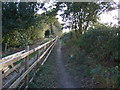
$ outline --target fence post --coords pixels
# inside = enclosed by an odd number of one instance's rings
[[[29,63],[28,62],[29,58],[29,54],[25,59],[25,72],[29,67]],[[28,80],[29,82],[28,75],[26,75],[25,80],[26,87],[28,84]],[[27,46],[26,49],[26,51],[29,51],[29,46]]]
[[[0,63],[0,90],[2,90],[2,65]]]
[[[44,52],[46,49],[46,44],[44,47]]]
[[[7,51],[7,43],[5,43],[5,51]]]
[[[37,61],[39,59],[40,55],[40,48],[37,52]],[[38,69],[39,63],[40,62],[37,62],[36,69]]]

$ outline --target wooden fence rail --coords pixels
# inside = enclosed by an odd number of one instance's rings
[[[35,68],[37,72],[38,70],[40,65],[40,61],[44,56],[45,58],[42,62],[42,66],[47,59],[56,43],[57,39],[57,37],[55,38],[54,39],[47,42],[33,49],[29,50],[29,46],[27,46],[26,50],[24,50],[14,54],[1,59],[0,62],[0,89],[5,88],[16,88],[20,87],[25,86],[27,87],[28,83],[32,81],[35,74],[30,78],[29,79],[29,74],[32,70],[33,69]],[[33,54],[35,54],[34,57],[29,57]],[[45,56],[46,54],[46,57]]]

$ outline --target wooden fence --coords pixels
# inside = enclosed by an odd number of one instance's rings
[[[55,38],[54,39],[47,42],[33,49],[29,50],[29,46],[27,46],[26,50],[21,51],[17,53],[11,55],[1,59],[0,62],[0,89],[5,88],[7,89],[12,88],[18,88],[18,89],[22,87],[28,88],[26,87],[28,87],[28,83],[31,82],[32,82],[33,78],[38,70],[39,70],[39,66],[44,64],[51,52],[56,43],[57,39],[57,37]],[[30,74],[31,72],[31,76]]]

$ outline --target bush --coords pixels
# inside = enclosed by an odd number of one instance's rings
[[[21,46],[22,47],[28,45],[33,44],[33,41],[38,39],[43,38],[43,32],[40,30],[22,30],[24,29],[20,30],[19,29],[17,30],[13,30],[7,33],[7,35],[3,35],[3,43],[7,43],[8,47],[20,47]]]
[[[72,51],[73,52],[75,57],[74,58],[71,63],[72,63],[72,66],[75,62],[75,67],[79,77],[83,76],[92,78],[91,81],[95,82],[97,84],[101,85],[101,87],[105,87],[109,88],[113,87],[111,88],[119,87],[120,83],[120,71],[118,65],[119,64],[115,62],[118,61],[120,62],[120,58],[119,54],[120,50],[119,48],[120,44],[120,38],[118,34],[120,31],[115,29],[113,30],[111,30],[112,28],[111,29],[106,27],[105,28],[99,27],[100,28],[96,28],[89,30],[83,34],[78,37],[79,38],[73,38],[68,37],[71,35],[69,33],[64,35],[63,40],[65,43],[66,41],[66,46],[71,48],[71,47],[73,48]],[[82,71],[82,72],[80,75],[79,72]]]
[[[119,51],[118,46],[120,46],[120,43],[118,41],[119,37],[117,35],[118,30],[93,30],[89,31],[79,37],[78,40],[74,40],[73,42],[82,49],[85,50],[86,55],[90,55],[92,57],[96,58],[100,60],[114,60],[118,59],[117,60],[119,59],[118,54]]]

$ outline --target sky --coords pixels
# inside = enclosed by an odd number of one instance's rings
[[[116,19],[118,16],[118,10],[114,10],[106,13],[104,13],[100,15],[100,20],[101,18],[100,22],[105,23],[109,23],[109,25],[112,21],[113,25],[118,23],[118,20]]]

